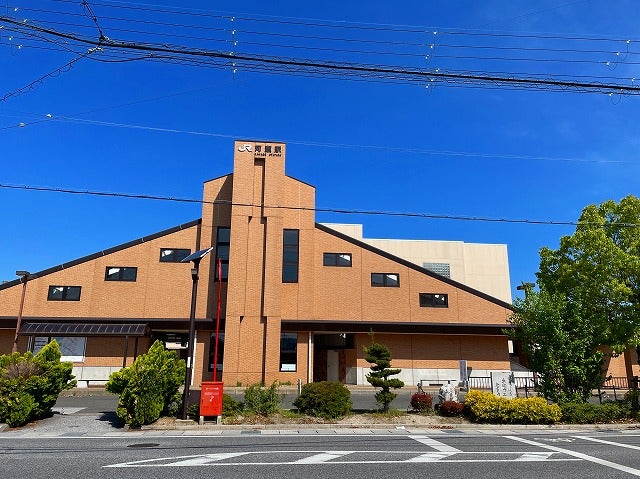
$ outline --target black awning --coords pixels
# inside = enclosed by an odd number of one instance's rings
[[[143,336],[148,333],[148,324],[132,323],[123,324],[121,323],[89,323],[47,322],[38,323],[32,322],[26,322],[21,324],[19,335],[42,336]]]

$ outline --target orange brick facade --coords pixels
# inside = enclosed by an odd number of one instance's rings
[[[459,377],[459,361],[465,359],[473,375],[487,376],[490,371],[507,371],[511,369],[506,337],[501,333],[511,312],[509,304],[315,223],[315,188],[285,175],[286,144],[238,140],[235,144],[233,173],[204,183],[202,219],[28,276],[18,350],[32,349],[41,335],[32,329],[45,322],[54,330],[50,337],[77,336],[75,372],[88,384],[103,382],[112,371],[129,364],[158,338],[186,357],[185,343],[191,300],[190,264],[160,261],[161,249],[186,249],[192,252],[213,246],[214,250],[200,264],[196,312],[196,336],[192,384],[212,379],[212,341],[220,296],[221,323],[224,342],[220,342],[222,378],[227,385],[280,382],[313,381],[329,379],[364,385],[367,368],[363,348],[370,342],[369,331],[392,350],[393,366],[402,369],[402,379],[411,384],[421,380],[440,381]],[[0,286],[0,354],[11,351],[23,284],[18,280]],[[80,286],[80,298],[76,301],[47,300],[51,286]],[[107,267],[137,268],[136,281],[105,281]],[[447,295],[446,307],[421,307],[420,293]],[[349,255],[351,265],[337,267],[324,264],[324,253]],[[399,284],[374,287],[372,273],[394,274]],[[638,372],[634,362],[624,358],[611,365],[619,374]],[[227,278],[219,282],[216,277],[216,257],[228,259]],[[284,245],[284,230],[295,230],[298,242],[293,249]],[[135,333],[126,334],[109,327],[115,325],[139,326]],[[296,281],[282,280],[296,266]],[[68,333],[78,324],[96,327]],[[221,228],[230,228],[227,242],[222,241]],[[65,325],[67,333],[58,332],[55,325]]]

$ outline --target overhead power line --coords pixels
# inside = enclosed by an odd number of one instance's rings
[[[249,70],[281,74],[331,75],[333,78],[356,77],[429,84],[435,82],[450,84],[477,86],[495,86],[522,89],[561,91],[594,92],[613,94],[640,95],[640,86],[609,83],[530,77],[500,76],[482,73],[457,73],[444,71],[394,66],[386,66],[340,62],[335,62],[224,52],[219,50],[197,49],[160,44],[127,42],[103,38],[96,40],[19,21],[0,15],[0,21],[16,27],[26,35],[30,33],[63,39],[84,45],[99,46],[103,48],[131,52],[142,52],[168,60],[182,61],[205,60],[219,66],[233,69],[244,68]]]
[[[442,220],[448,220],[482,222],[514,224],[569,226],[607,227],[612,226],[635,228],[640,228],[640,223],[618,223],[614,222],[605,224],[580,222],[547,220],[499,218],[476,216],[434,214],[426,213],[398,212],[333,208],[327,208],[275,205],[265,205],[249,203],[238,203],[227,200],[220,200],[208,201],[199,199],[181,198],[158,195],[136,194],[83,190],[55,187],[46,187],[4,184],[0,183],[0,189],[9,189],[31,191],[51,192],[81,195],[136,199],[177,202],[182,203],[254,207],[263,207],[269,209],[275,209],[329,213],[367,215],[402,217]]]

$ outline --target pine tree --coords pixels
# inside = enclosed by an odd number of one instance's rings
[[[389,348],[385,345],[374,342],[373,334],[370,334],[372,342],[370,346],[364,348],[366,362],[372,363],[371,372],[367,374],[366,379],[374,388],[382,388],[375,394],[376,402],[382,405],[383,412],[388,412],[390,403],[397,397],[397,394],[390,392],[391,388],[397,389],[404,386],[404,382],[396,378],[389,378],[400,373],[402,369],[390,369],[391,361],[392,357]]]

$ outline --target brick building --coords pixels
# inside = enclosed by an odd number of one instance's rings
[[[158,338],[185,357],[191,296],[190,266],[180,262],[187,254],[212,246],[214,250],[201,262],[196,308],[196,332],[193,385],[212,378],[213,342],[220,286],[222,335],[218,366],[227,385],[297,381],[337,380],[349,384],[366,384],[367,364],[362,349],[371,341],[367,333],[374,331],[376,340],[391,347],[394,367],[402,368],[401,378],[409,385],[425,379],[435,383],[459,377],[459,360],[466,360],[473,376],[487,376],[489,371],[511,371],[508,341],[502,331],[511,312],[507,258],[505,245],[479,245],[478,253],[454,254],[434,243],[415,258],[400,254],[412,250],[406,243],[364,239],[353,227],[315,223],[315,187],[285,175],[285,145],[280,143],[236,141],[233,173],[204,183],[202,218],[161,232],[0,285],[0,353],[11,352],[18,315],[21,319],[18,350],[36,350],[54,336],[61,343],[65,359],[74,361],[76,375],[81,385],[105,381],[110,373],[131,362]],[[468,251],[461,245],[447,245],[457,251]],[[437,270],[445,264],[450,265],[449,271]],[[223,269],[217,278],[218,259]]]

